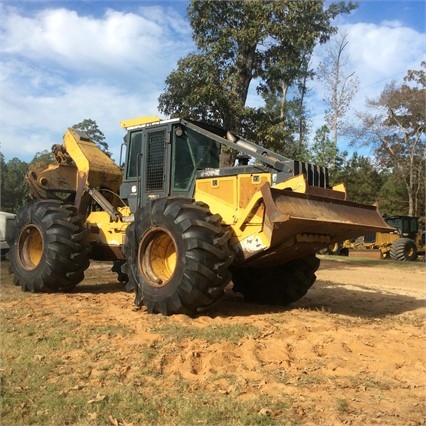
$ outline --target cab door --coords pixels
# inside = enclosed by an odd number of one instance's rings
[[[149,199],[151,199],[169,195],[170,157],[170,134],[168,130],[168,126],[163,126],[152,129],[146,129],[146,142],[144,146],[142,168],[140,175],[140,194],[141,202],[140,206],[144,206]]]
[[[127,199],[127,202],[133,214],[139,207],[145,206],[149,199],[165,196],[169,194],[169,190],[170,146],[170,133],[167,125],[139,129],[129,132],[126,136],[127,154],[124,180],[120,190],[120,194],[123,199]]]

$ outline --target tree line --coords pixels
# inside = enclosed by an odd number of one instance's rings
[[[332,183],[343,181],[347,187],[349,198],[358,202],[371,203],[378,202],[382,213],[389,215],[405,214],[424,216],[425,170],[425,62],[416,70],[408,70],[403,80],[386,85],[378,98],[368,100],[364,112],[355,114],[356,121],[346,122],[351,101],[359,85],[358,77],[349,69],[345,48],[349,42],[347,34],[339,33],[332,21],[339,15],[349,13],[358,6],[352,2],[326,3],[317,0],[298,2],[285,0],[267,1],[262,0],[219,2],[212,0],[192,0],[188,8],[187,14],[196,50],[180,60],[166,79],[164,91],[160,96],[158,108],[164,115],[198,120],[234,130],[259,144],[291,158],[310,162],[329,167]],[[6,163],[0,155],[1,169],[2,210],[15,211],[24,201],[23,177],[29,165],[15,158]],[[308,96],[310,84],[317,79],[323,83],[326,111],[323,125],[314,130],[309,115]],[[312,69],[311,60],[315,46],[328,43],[328,49],[318,69]],[[353,150],[368,146],[373,156],[365,156],[340,150],[342,142],[352,141]],[[258,107],[247,107],[248,89],[254,86],[264,103]],[[101,136],[99,143],[105,143],[102,133],[93,120],[86,119],[86,130],[100,132]],[[46,153],[36,155],[30,164],[46,160]]]

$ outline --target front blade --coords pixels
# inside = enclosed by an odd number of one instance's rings
[[[391,232],[395,229],[388,226],[379,214],[377,207],[319,195],[318,190],[315,194],[298,193],[293,191],[270,188],[269,184],[265,184],[261,190],[266,210],[263,232],[270,238],[270,245],[267,250],[254,256],[249,261],[252,265],[284,263],[288,261],[317,251],[326,247],[331,243],[359,237],[369,233],[378,232]]]

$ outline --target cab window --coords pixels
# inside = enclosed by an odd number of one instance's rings
[[[179,126],[175,126],[174,131],[172,179],[172,187],[174,191],[188,191],[194,181],[197,170],[202,170],[208,168],[217,168],[219,164],[220,145],[213,140],[190,129]]]

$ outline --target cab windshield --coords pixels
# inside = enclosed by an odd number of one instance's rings
[[[188,191],[193,183],[197,171],[206,169],[219,167],[220,144],[213,140],[189,128],[185,128],[181,125],[176,125],[173,130],[173,149],[172,156],[173,160],[172,165],[172,187],[174,191]]]

